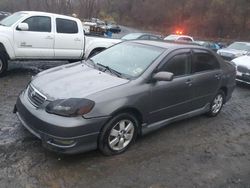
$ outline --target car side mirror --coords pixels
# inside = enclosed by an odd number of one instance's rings
[[[159,72],[153,75],[153,79],[157,81],[172,81],[174,76],[174,74],[170,72]]]
[[[18,30],[24,31],[28,31],[29,29],[29,25],[26,23],[19,23],[17,27]]]

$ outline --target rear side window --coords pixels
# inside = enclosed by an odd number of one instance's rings
[[[139,39],[144,40],[149,40],[149,36],[148,35],[144,35],[140,37],[139,38]]]
[[[193,73],[206,71],[218,69],[219,68],[219,64],[215,57],[212,55],[206,52],[195,52],[193,55],[192,67],[192,71]]]
[[[192,42],[192,39],[187,37],[181,37],[177,40],[181,41],[185,41]]]
[[[70,34],[78,33],[78,29],[77,22],[70,20],[58,18],[56,18],[56,25],[57,33],[61,33]]]
[[[162,68],[161,71],[165,71],[170,72],[174,74],[174,76],[181,76],[189,74],[189,57],[190,57],[189,53],[182,53],[184,54],[180,54],[176,55],[173,57],[168,61],[166,63]]]
[[[24,21],[23,22],[23,23],[27,23],[29,26],[29,30],[27,31],[40,32],[51,32],[51,19],[50,17],[38,16],[35,16],[28,18]]]

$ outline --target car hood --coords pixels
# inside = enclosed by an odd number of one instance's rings
[[[90,67],[85,64],[81,63],[75,63],[77,64],[66,65],[46,70],[40,73],[32,80],[31,84],[39,91],[43,94],[48,97],[49,100],[61,99],[74,98],[82,98],[101,91],[127,83],[130,80],[120,78],[100,71]]]
[[[224,48],[225,49],[220,49],[218,52],[219,55],[228,56],[239,56],[244,55],[248,52],[244,50],[238,50],[234,49]]]
[[[9,33],[11,31],[10,27],[2,26],[0,24],[0,35],[4,33]]]
[[[241,65],[242,66],[248,67],[250,70],[250,56],[242,56],[240,57],[233,60],[233,61],[237,66]]]

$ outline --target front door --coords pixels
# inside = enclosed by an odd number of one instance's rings
[[[172,72],[174,75],[174,79],[171,81],[160,81],[152,83],[151,90],[151,108],[149,116],[149,123],[153,123],[162,120],[174,117],[189,112],[191,108],[191,92],[192,88],[190,72],[190,64],[191,54],[189,49],[183,49],[175,52],[167,56],[165,62],[162,63],[157,71],[163,71]]]
[[[18,58],[28,58],[33,59],[31,58],[48,59],[53,59],[54,57],[54,35],[52,31],[51,18],[52,17],[42,16],[32,16],[23,21],[23,23],[27,23],[29,27],[28,31],[22,31],[17,28],[14,31],[14,38],[15,44],[14,46],[17,59]]]

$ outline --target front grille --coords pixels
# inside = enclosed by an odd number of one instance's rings
[[[243,73],[250,73],[250,71],[247,67],[239,65],[238,67],[237,65],[237,71]]]
[[[30,85],[28,88],[28,97],[30,101],[34,106],[38,107],[42,105],[46,100],[46,97],[41,94],[40,92]]]

